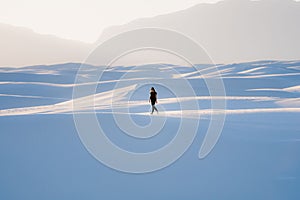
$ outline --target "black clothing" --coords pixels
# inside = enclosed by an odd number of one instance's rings
[[[157,93],[155,91],[151,91],[150,94],[150,98],[152,106],[153,105],[155,105],[157,98]]]

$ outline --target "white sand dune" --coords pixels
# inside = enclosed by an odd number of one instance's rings
[[[124,88],[120,88],[83,97],[77,99],[58,97],[49,97],[41,95],[23,94],[0,94],[0,96],[14,98],[57,99],[66,100],[59,103],[40,106],[25,106],[0,110],[0,116],[24,115],[43,114],[70,114],[74,112],[90,112],[94,111],[98,113],[105,112],[111,112],[112,108],[116,108],[121,109],[128,108],[128,110],[141,107],[141,108],[129,114],[142,115],[146,115],[145,110],[149,105],[146,97],[142,100],[130,99],[129,95],[136,91],[137,85],[135,84]],[[176,104],[184,102],[197,101],[201,105],[206,104],[213,100],[226,100],[229,104],[236,105],[244,105],[246,106],[230,107],[223,112],[230,114],[260,113],[269,112],[267,113],[277,112],[299,112],[300,102],[299,98],[281,97],[275,97],[273,92],[269,95],[259,96],[244,95],[210,96],[201,95],[197,96],[165,97],[159,98],[159,105],[165,109],[164,115],[172,117],[180,113],[184,113],[183,117],[189,117],[193,116],[198,117],[202,115],[215,114],[221,113],[220,111],[212,110],[208,107],[203,108],[199,110],[182,110]],[[240,67],[240,65],[217,65],[220,71],[216,71],[216,66],[211,66],[205,67],[197,71],[192,68],[187,68],[187,72],[177,73],[184,68],[180,66],[160,64],[156,66],[164,76],[164,78],[173,81],[178,79],[197,80],[215,78],[221,75],[225,80],[232,78],[239,78],[251,80],[260,80],[260,78],[274,78],[278,77],[283,78],[287,78],[290,76],[299,76],[300,74],[289,71],[289,66],[286,67],[288,73],[282,73],[282,69],[268,67],[268,63],[263,62],[260,67],[257,63],[251,63],[246,67]],[[40,87],[49,86],[60,89],[72,89],[73,87],[93,85],[105,85],[123,82],[127,83],[152,80],[154,83],[156,78],[158,80],[162,77],[147,77],[147,72],[155,66],[138,67],[123,66],[107,68],[109,75],[109,79],[101,80],[97,82],[89,81],[85,82],[77,84],[71,83],[56,83],[49,78],[44,81],[18,81],[0,80],[0,86],[11,87],[20,86],[28,88],[33,86]],[[263,87],[250,89],[246,89],[245,92],[255,92],[259,91],[274,92],[284,92],[295,93],[300,92],[300,84],[293,85],[295,86],[279,88],[265,88]],[[26,72],[35,74],[34,68],[15,69],[23,73]],[[113,78],[119,73],[128,73],[127,77],[121,78]],[[86,104],[91,97],[94,102],[93,106]],[[253,73],[259,71],[263,71],[263,75],[253,75]],[[38,67],[38,72],[47,72],[42,67]],[[237,88],[245,86],[242,84],[232,86]],[[247,106],[246,103],[253,103],[252,107]],[[295,61],[288,64],[296,65]],[[138,73],[139,77],[131,76]],[[76,109],[72,106],[76,103]],[[259,106],[261,104],[266,104],[266,106]],[[270,62],[271,66],[275,62]],[[255,103],[258,107],[253,107]],[[93,71],[93,68],[87,70]]]
[[[63,102],[56,104],[44,106],[39,106],[19,108],[0,110],[0,116],[22,115],[43,114],[69,114],[75,112],[89,112],[93,111],[98,112],[105,111],[113,108],[128,108],[133,107],[146,106],[149,104],[148,101],[124,101],[129,92],[135,89],[137,85],[135,85],[124,88],[120,88],[113,91],[109,91],[89,96]],[[222,111],[218,110],[212,110],[208,109],[202,110],[179,110],[165,111],[164,115],[172,117],[173,116],[177,116],[178,113],[184,113],[183,117],[187,117],[204,115],[211,114],[218,114],[224,112],[227,114],[261,113],[266,112],[300,112],[300,109],[292,107],[293,108],[289,108],[285,106],[285,108],[280,108],[240,109],[236,109],[232,110],[228,109]],[[276,102],[279,104],[287,104],[287,102],[293,102],[293,99],[282,99],[270,97],[254,97],[232,96],[221,97],[201,96],[195,97],[167,98],[159,99],[159,105],[162,106],[169,104],[182,103],[180,102],[196,100],[200,101],[207,100],[229,100],[242,101],[246,100],[251,101],[271,101]],[[86,103],[91,97],[94,101],[94,105],[95,106],[91,107]],[[139,113],[123,113],[126,114],[141,114],[145,115],[146,113],[141,112]],[[74,101],[76,101],[76,109],[73,108]],[[300,100],[298,99],[298,103]]]
[[[25,188],[33,182],[32,191],[40,191],[42,199],[48,187],[44,187],[46,182],[53,186],[53,191],[65,191],[65,185],[71,185],[72,189],[80,189],[80,193],[90,194],[90,185],[100,194],[111,186],[113,195],[117,184],[121,192],[117,199],[122,199],[124,191],[136,190],[137,185],[146,185],[150,188],[158,184],[156,189],[157,193],[165,193],[165,185],[179,184],[177,188],[188,188],[191,180],[195,182],[191,188],[206,188],[207,182],[211,183],[210,194],[220,194],[215,189],[222,191],[225,181],[234,192],[237,187],[241,194],[237,199],[243,199],[249,192],[248,199],[279,199],[271,195],[284,186],[276,195],[287,196],[282,193],[298,187],[299,159],[300,77],[291,66],[300,66],[300,62],[277,62],[261,61],[259,62],[224,65],[218,65],[219,72],[210,65],[204,65],[198,72],[192,67],[157,65],[147,67],[139,66],[120,66],[108,68],[101,80],[95,77],[95,67],[88,68],[81,74],[78,84],[74,83],[78,66],[72,64],[64,65],[29,67],[10,73],[0,71],[0,116],[1,132],[0,137],[1,179],[6,192],[6,184],[13,186],[10,194],[17,195],[16,191],[22,191],[19,196],[12,196],[21,199],[25,197],[31,198]],[[186,149],[182,150],[183,155],[178,161],[156,173],[136,176],[133,184],[129,185],[132,176],[114,171],[95,161],[90,154],[92,149],[99,149],[99,155],[105,155],[110,160],[129,160],[102,147],[106,138],[119,149],[139,155],[158,151],[166,148],[175,141],[174,148],[167,153],[172,156],[181,142],[186,144]],[[150,114],[149,89],[153,86],[157,89],[159,113]],[[224,96],[214,92],[221,88],[213,85],[210,89],[207,83],[213,83],[222,79],[226,92]],[[221,199],[227,197],[227,187],[220,196],[203,195],[203,199]],[[194,92],[186,92],[182,79],[187,82]],[[92,146],[88,145],[81,139],[85,136],[91,137]],[[105,136],[104,140],[91,135],[99,136],[99,124]],[[268,195],[260,196],[255,191],[260,191],[266,187]],[[216,104],[226,102],[224,109],[216,109]],[[159,163],[167,158],[158,153]],[[82,90],[78,95],[73,91],[73,87]],[[92,123],[90,116],[95,117],[96,126]],[[51,68],[57,75],[44,69]],[[74,199],[74,190],[69,197]],[[195,138],[187,139],[195,133]],[[150,189],[149,195],[155,199]],[[201,194],[205,190],[196,190]],[[156,73],[149,73],[152,68]],[[174,181],[179,176],[181,181]],[[77,183],[83,183],[80,188]]]
[[[288,99],[284,99],[276,101],[276,105],[277,104],[283,107],[287,107],[300,108],[300,98],[290,98]]]
[[[294,86],[286,88],[264,88],[250,89],[247,91],[268,91],[283,92],[300,92],[300,85],[296,85],[298,86]]]
[[[64,100],[65,98],[48,97],[42,96],[37,96],[25,95],[9,94],[0,94],[0,97],[11,97],[24,98],[39,99],[51,99]]]
[[[236,78],[245,79],[255,79],[264,78],[279,77],[294,76],[299,76],[300,74],[300,73],[289,73],[285,74],[269,74],[255,75],[239,76],[227,76],[222,78],[229,78],[234,79],[234,78],[238,79]]]
[[[240,74],[249,74],[253,72],[259,71],[259,70],[267,68],[267,67],[264,66],[262,67],[253,68],[251,69],[239,72],[237,73]]]

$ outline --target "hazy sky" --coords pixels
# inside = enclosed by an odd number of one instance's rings
[[[32,29],[36,32],[56,35],[60,37],[88,42],[94,42],[99,36],[104,28],[113,25],[123,24],[135,19],[143,17],[155,16],[157,15],[184,9],[192,6],[196,4],[206,2],[210,3],[219,1],[221,0],[136,0],[25,0],[0,0],[0,23],[4,23],[14,25],[27,27]]]

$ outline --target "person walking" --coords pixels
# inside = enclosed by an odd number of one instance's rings
[[[158,110],[155,105],[157,102],[157,93],[154,88],[153,86],[150,90],[150,94],[149,103],[150,101],[152,106],[152,110],[151,114],[153,114],[154,110],[158,113]]]

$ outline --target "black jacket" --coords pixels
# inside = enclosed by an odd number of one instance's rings
[[[151,91],[150,94],[150,98],[152,106],[153,105],[156,103],[157,97],[157,93],[155,91]]]

